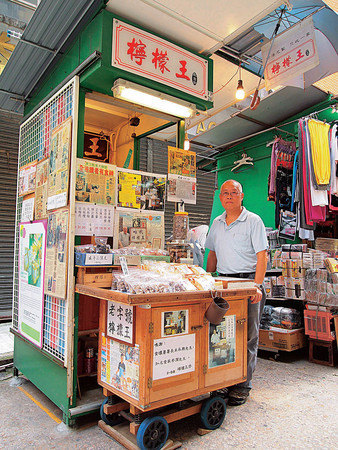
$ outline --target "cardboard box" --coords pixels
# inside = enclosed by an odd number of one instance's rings
[[[305,347],[306,343],[305,333],[303,328],[294,330],[280,329],[275,328],[272,330],[259,330],[259,348],[264,349],[268,349],[288,351],[288,352],[299,349]]]

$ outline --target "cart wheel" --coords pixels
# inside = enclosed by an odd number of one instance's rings
[[[167,422],[162,416],[158,416],[146,418],[141,424],[137,433],[137,443],[141,450],[148,449],[153,449],[155,450],[160,449],[163,447],[167,440],[169,432],[169,427]]]
[[[108,400],[108,398],[106,398],[101,405],[100,410],[100,416],[103,421],[108,425],[113,426],[121,422],[121,418],[119,417],[118,413],[109,414],[105,414],[104,409],[104,405],[107,404]]]
[[[226,412],[226,404],[224,399],[219,396],[215,396],[208,399],[203,403],[200,415],[201,421],[203,427],[210,430],[214,430],[221,426],[224,420]]]

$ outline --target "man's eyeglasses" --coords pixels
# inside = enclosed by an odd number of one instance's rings
[[[233,191],[229,192],[225,191],[220,193],[222,194],[221,195],[226,197],[230,196],[228,197],[235,197],[241,194],[241,193],[237,191]]]

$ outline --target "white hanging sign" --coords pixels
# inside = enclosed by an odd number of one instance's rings
[[[167,41],[119,20],[114,19],[113,28],[112,59],[112,66],[153,80],[184,92],[204,100],[209,100],[208,87],[208,60],[199,56]]]
[[[132,306],[108,301],[107,324],[107,336],[129,344],[133,344],[134,330],[134,312]]]
[[[268,90],[277,86],[286,85],[288,81],[302,74],[315,67],[319,64],[319,58],[315,38],[314,27],[312,18],[311,17],[298,23],[283,33],[277,36],[272,47],[267,65],[264,74],[266,89]],[[265,64],[270,48],[271,42],[269,42],[262,47],[263,64]]]

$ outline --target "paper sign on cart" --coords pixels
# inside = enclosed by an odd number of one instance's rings
[[[234,315],[224,317],[219,325],[209,324],[209,368],[217,367],[235,362],[236,354],[236,316]]]
[[[133,344],[134,332],[134,311],[132,306],[114,302],[108,302],[107,323],[107,336],[111,337],[118,340],[126,343]]]
[[[155,339],[153,343],[153,380],[157,380],[195,371],[195,334],[189,334],[189,335],[170,337],[159,339]]]

